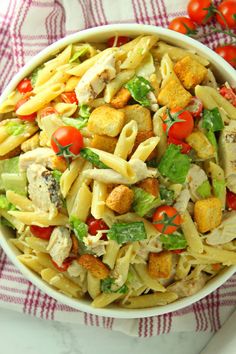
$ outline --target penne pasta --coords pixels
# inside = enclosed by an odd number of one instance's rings
[[[131,159],[140,159],[138,160],[146,161],[146,160],[151,153],[156,147],[158,144],[160,140],[160,138],[158,137],[151,137],[140,144],[135,151],[131,157]]]
[[[182,230],[187,241],[189,248],[194,251],[198,253],[202,253],[203,251],[203,244],[201,238],[191,217],[188,211],[186,210],[182,217],[183,217],[183,221],[181,225]]]
[[[30,254],[23,254],[18,256],[17,255],[17,259],[26,266],[35,272],[39,274],[41,274],[41,271],[45,268],[38,262],[37,257],[37,256]]]
[[[71,162],[69,169],[68,167],[65,172],[62,175],[60,179],[60,189],[63,197],[65,198],[67,195],[71,187],[78,176],[80,171],[82,170],[84,163],[84,161],[80,158],[78,158]]]
[[[142,308],[147,308],[157,306],[163,306],[174,301],[178,299],[178,295],[173,292],[169,292],[161,293],[156,292],[156,293],[134,297],[130,297],[124,304],[120,305],[125,308],[135,309]]]
[[[9,211],[8,213],[20,221],[27,225],[36,225],[44,227],[44,226],[57,225],[67,225],[68,223],[68,217],[62,214],[58,214],[54,217],[52,218],[51,219],[49,214],[41,211],[28,212],[20,211]]]
[[[138,131],[138,126],[136,121],[132,120],[124,126],[121,132],[115,149],[114,154],[115,155],[125,160],[126,160],[128,156],[131,152],[133,148],[134,144]]]
[[[100,219],[104,216],[105,210],[105,203],[107,196],[107,188],[106,184],[96,181],[94,181],[93,184],[92,198],[91,207],[91,211],[92,217],[93,215],[95,219]]]

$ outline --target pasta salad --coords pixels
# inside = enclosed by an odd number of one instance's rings
[[[0,223],[15,230],[15,237],[10,240],[20,252],[18,259],[58,291],[75,298],[89,297],[93,307],[105,307],[113,303],[125,308],[142,308],[164,305],[197,292],[213,277],[225,267],[236,265],[236,92],[228,83],[218,83],[208,60],[191,51],[172,46],[152,35],[144,35],[132,39],[120,36],[111,38],[105,43],[77,43],[69,45],[37,68],[23,80],[0,106]]]

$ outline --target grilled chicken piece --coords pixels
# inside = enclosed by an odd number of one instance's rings
[[[54,217],[58,212],[58,208],[62,205],[59,186],[57,182],[54,178],[51,172],[47,170],[44,166],[37,164],[32,164],[27,170],[27,178],[29,183],[28,188],[29,196],[32,201],[39,209],[44,211],[50,214],[50,217]]]
[[[200,199],[201,199],[197,192],[197,188],[204,182],[208,180],[208,178],[204,170],[199,167],[198,165],[192,164],[187,176],[187,181],[189,184],[189,189],[191,197],[191,198],[194,202]]]
[[[190,296],[196,293],[203,288],[208,279],[207,275],[201,272],[198,278],[189,278],[191,277],[176,282],[169,286],[168,286],[167,290],[172,292],[172,291],[177,294],[179,298]]]
[[[226,125],[224,129],[221,133],[221,135],[219,140],[219,144],[220,162],[224,170],[227,186],[229,190],[235,193],[236,193],[236,121],[232,119],[227,127]]]
[[[104,56],[85,73],[82,77],[77,86],[75,90],[78,101],[82,104],[86,104],[95,98],[102,92],[105,87],[107,82],[111,81],[116,75],[116,70],[115,66],[116,58],[115,53],[108,53]]]
[[[31,151],[29,151],[21,155],[20,154],[19,163],[19,170],[24,171],[33,164],[38,164],[47,167],[52,168],[52,162],[54,157],[56,156],[52,149],[48,148],[44,147],[46,148],[37,148]]]
[[[70,235],[70,231],[65,227],[60,226],[62,227],[55,227],[51,235],[49,243],[47,249],[53,260],[59,267],[61,267],[65,259],[69,256],[72,245],[72,241]]]

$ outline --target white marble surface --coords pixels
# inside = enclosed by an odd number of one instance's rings
[[[117,332],[113,332],[99,328],[85,327],[80,325],[64,324],[56,322],[46,321],[41,320],[7,310],[0,309],[0,353],[9,354],[41,354],[43,353],[50,354],[128,354],[132,353],[137,354],[199,354],[213,334],[206,333],[174,333],[146,339],[133,338]]]

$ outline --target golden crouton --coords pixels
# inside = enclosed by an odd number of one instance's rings
[[[122,185],[115,187],[108,196],[106,200],[106,205],[111,209],[119,214],[123,214],[129,211],[131,207],[133,199],[133,191],[126,186],[125,185]]]
[[[196,130],[197,131],[193,131],[186,139],[186,140],[191,147],[196,151],[198,157],[202,159],[208,159],[214,157],[215,150],[214,147],[207,138],[203,132]]]
[[[67,164],[63,157],[57,156],[56,155],[52,157],[51,160],[52,169],[55,169],[61,171],[59,172],[64,172],[67,168]]]
[[[77,262],[87,270],[91,272],[91,273],[94,277],[99,279],[103,279],[107,278],[109,274],[109,270],[107,266],[98,258],[90,254],[84,254],[80,256]]]
[[[17,147],[6,154],[2,156],[0,156],[0,160],[9,159],[13,157],[15,157],[19,155],[20,155],[21,151],[21,147],[19,146]]]
[[[140,144],[146,140],[154,136],[154,135],[153,131],[139,131],[137,134],[134,144],[131,154],[132,155]],[[155,158],[157,155],[156,147],[150,154],[147,159],[147,161],[148,161]]]
[[[197,225],[198,229],[201,233],[204,233],[213,229],[220,225],[222,218],[222,214],[221,203],[220,199],[213,197],[211,198],[199,200],[195,203],[194,208],[194,218]]]
[[[207,69],[201,64],[189,56],[186,56],[176,63],[174,67],[174,70],[176,74],[186,89],[190,89],[201,83],[203,81],[207,74]]]
[[[159,195],[159,183],[157,179],[149,177],[143,180],[137,184],[137,187],[141,188],[148,193],[149,193],[156,197]]]
[[[29,151],[30,151],[38,147],[39,147],[39,133],[37,133],[31,137],[27,140],[22,143],[21,146],[22,151],[26,152]]]
[[[181,107],[182,108],[186,107],[190,101],[192,97],[190,93],[182,86],[180,82],[175,79],[170,79],[167,83],[161,90],[158,96],[158,103],[163,106],[167,106],[172,109],[175,108]]]
[[[89,131],[90,131],[95,134],[102,135],[108,135],[106,136],[114,137],[118,135],[122,129],[125,121],[125,117],[124,112],[115,109],[106,105],[103,105],[93,110],[89,118],[87,127]]]
[[[138,127],[138,131],[149,131],[153,129],[152,124],[151,114],[149,110],[150,109],[145,108],[138,104],[134,104],[136,105],[131,105],[127,106],[120,110],[120,111],[124,112],[125,116],[125,124],[129,123],[131,120],[135,120],[137,123]]]
[[[92,140],[91,141],[91,147],[96,148],[100,150],[106,151],[110,153],[113,153],[115,149],[117,142],[117,138],[110,137],[106,136],[103,136],[95,134]]]
[[[131,97],[131,95],[128,89],[122,87],[113,98],[110,103],[112,107],[113,107],[117,109],[125,107],[127,103]]]
[[[148,267],[148,272],[151,277],[160,278],[168,278],[171,276],[172,266],[172,253],[167,251],[162,251],[164,252],[156,253],[150,252],[149,254]]]

